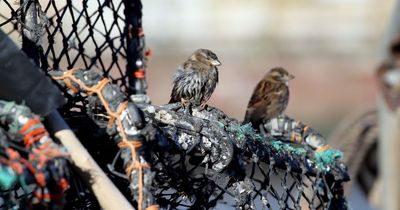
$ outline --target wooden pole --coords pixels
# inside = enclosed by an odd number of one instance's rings
[[[54,132],[54,134],[68,150],[71,156],[72,163],[77,169],[83,179],[95,195],[102,209],[107,210],[115,210],[119,209],[128,210],[133,210],[132,206],[115,186],[109,179],[76,137],[56,110],[46,118],[46,128]]]

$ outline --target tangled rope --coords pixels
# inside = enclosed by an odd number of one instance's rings
[[[36,204],[45,206],[50,205],[54,207],[58,206],[61,207],[64,205],[64,193],[69,187],[68,174],[66,170],[68,155],[64,148],[53,141],[44,126],[41,122],[38,116],[34,115],[26,106],[18,105],[13,102],[9,102],[0,100],[0,157],[0,163],[2,169],[0,175],[4,180],[0,183],[0,187],[4,190],[8,190],[0,194],[11,196],[11,192],[21,186],[25,193],[29,199],[26,201],[28,205]],[[9,179],[7,183],[5,180],[6,167],[12,170],[19,179],[11,179],[14,175],[7,171]],[[6,203],[5,207],[9,208],[19,203]],[[36,185],[32,190],[26,186],[30,184]],[[17,201],[18,199],[14,198],[13,200]]]
[[[139,160],[139,156],[136,151],[141,148],[142,144],[139,139],[137,139],[133,136],[129,137],[127,134],[127,130],[137,128],[129,127],[130,128],[125,127],[123,121],[125,116],[129,115],[128,102],[126,100],[116,105],[114,101],[110,101],[112,96],[105,95],[105,87],[112,88],[108,79],[99,77],[92,72],[79,69],[72,69],[65,72],[58,72],[56,71],[52,72],[53,76],[52,78],[57,81],[62,81],[72,93],[76,93],[80,91],[84,92],[90,96],[94,95],[98,98],[105,109],[108,116],[107,128],[111,130],[115,124],[120,138],[117,144],[120,149],[130,148],[131,158],[129,165],[125,169],[127,176],[131,177],[134,170],[138,170],[138,209],[143,209],[143,203],[144,189],[143,182],[143,170],[151,168],[147,163],[143,163]],[[155,205],[146,205],[146,209],[151,208],[159,208]],[[95,77],[95,80],[87,80],[91,77]],[[78,74],[82,74],[79,80],[77,77]],[[115,106],[111,107],[109,103],[114,103]],[[89,83],[93,86],[88,86],[85,82]],[[110,94],[117,95],[115,91]],[[135,121],[142,120],[140,119],[132,119]],[[62,74],[59,76],[54,76],[57,74]]]

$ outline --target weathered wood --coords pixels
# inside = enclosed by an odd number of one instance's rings
[[[72,162],[76,169],[87,185],[93,192],[103,210],[108,210],[122,209],[133,210],[132,206],[115,186],[102,170],[76,137],[74,133],[70,130],[61,117],[57,112],[53,113],[46,119],[51,126],[50,130],[54,131],[54,134],[68,150],[71,156]]]

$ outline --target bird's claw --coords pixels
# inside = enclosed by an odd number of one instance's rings
[[[183,98],[181,98],[181,103],[182,107],[186,108],[187,107],[188,107],[190,102],[188,102],[190,101]]]
[[[181,102],[182,106],[184,109],[184,113],[187,114],[191,114],[191,105],[190,101],[183,98],[181,98]]]
[[[207,106],[206,102],[204,101],[200,104],[199,108],[200,107],[199,111],[200,111],[204,110]]]

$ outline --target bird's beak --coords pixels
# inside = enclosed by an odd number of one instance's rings
[[[214,66],[220,66],[221,64],[222,63],[218,60],[214,60],[210,63]]]
[[[294,79],[296,77],[294,75],[290,74],[287,76],[287,79],[288,81]]]

